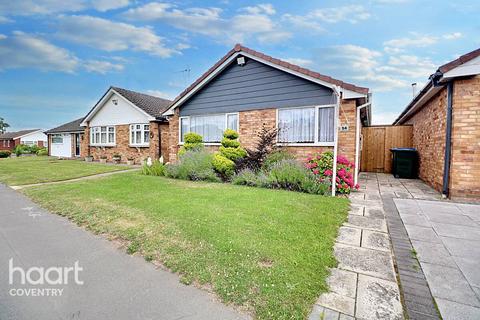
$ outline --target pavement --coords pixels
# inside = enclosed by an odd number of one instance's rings
[[[80,228],[64,218],[50,213],[40,208],[21,194],[5,186],[0,184],[0,320],[45,319],[194,319],[248,319],[249,317],[217,301],[213,295],[194,287],[181,284],[177,275],[157,268],[140,257],[128,255],[116,247],[114,243]],[[20,283],[25,274],[25,284]]]
[[[394,201],[408,234],[433,296],[444,320],[461,320],[480,319],[480,205],[440,201],[430,201],[415,199],[395,199]]]

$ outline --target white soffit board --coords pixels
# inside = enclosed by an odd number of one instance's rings
[[[473,75],[480,74],[480,56],[479,56],[447,72],[443,75],[444,78],[448,78]]]

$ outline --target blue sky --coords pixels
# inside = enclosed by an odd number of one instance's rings
[[[358,2],[346,1],[194,1],[158,2],[127,0],[18,0],[14,1],[0,1],[0,115],[12,126],[12,130],[30,128],[47,129],[85,115],[111,84],[172,99],[221,57],[238,42],[251,48],[357,85],[370,87],[373,94],[373,118],[375,123],[390,123],[412,97],[411,83],[417,82],[420,88],[438,66],[480,46],[480,3],[473,1],[441,1],[375,0]]]

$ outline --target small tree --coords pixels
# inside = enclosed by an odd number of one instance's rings
[[[247,156],[237,163],[237,172],[245,168],[248,168],[252,170],[259,170],[262,166],[265,160],[269,154],[277,150],[277,146],[276,145],[277,141],[278,129],[269,127],[263,125],[261,130],[256,133],[257,139],[256,146],[252,149],[247,149]]]
[[[5,119],[1,117],[0,118],[0,132],[1,134],[5,133],[7,128],[11,126],[3,120]]]
[[[192,150],[193,151],[197,151],[203,149],[204,145],[203,144],[203,140],[202,136],[196,133],[191,132],[186,134],[185,134],[183,147],[181,147],[179,151],[179,155],[183,155],[186,151]]]
[[[221,143],[223,145],[219,148],[219,152],[215,155],[212,163],[216,171],[222,175],[224,179],[228,179],[235,171],[235,163],[246,156],[247,152],[240,145],[238,140],[239,134],[234,130],[228,129],[224,131],[223,137]]]

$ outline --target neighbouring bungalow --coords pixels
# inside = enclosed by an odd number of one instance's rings
[[[360,127],[370,124],[371,108],[369,89],[353,85],[268,56],[238,44],[172,102],[164,99],[116,87],[110,87],[79,125],[84,128],[84,139],[80,138],[80,157],[90,156],[97,160],[104,157],[111,161],[114,155],[120,155],[123,162],[131,159],[138,163],[149,157],[156,159],[163,155],[164,161],[177,161],[177,154],[186,133],[193,132],[200,134],[209,148],[216,149],[220,144],[223,131],[228,128],[239,131],[241,144],[247,148],[252,148],[256,140],[256,135],[262,127],[279,128],[278,143],[299,157],[304,158],[313,153],[334,149],[358,165],[360,138]],[[65,133],[50,130],[49,134]]]
[[[49,130],[44,133],[48,135],[48,155],[65,158],[75,158],[81,156],[81,142],[84,137],[84,133],[85,129],[82,127],[80,125],[83,120],[83,116],[82,118],[63,124],[55,128]]]
[[[163,115],[170,105],[172,101],[137,92],[116,87],[110,87],[107,91],[85,117],[80,125],[85,128],[85,138],[81,141],[80,152],[82,157],[92,156],[94,159],[105,158],[110,162],[114,155],[120,155],[122,163],[130,159],[137,163],[141,163],[145,159],[149,157],[157,159],[162,155],[167,153],[168,121]]]
[[[437,72],[431,75],[428,82],[423,89],[419,92],[395,121],[393,125],[413,124],[413,146],[418,150],[420,163],[419,174],[420,178],[445,195],[460,198],[480,198],[480,48],[458,58],[438,68]]]
[[[13,132],[7,132],[3,134],[0,134],[0,150],[4,150],[13,151],[16,146],[22,144],[31,146],[36,145],[39,147],[47,147],[47,136],[43,133],[41,129],[28,129],[30,130],[25,130]]]

